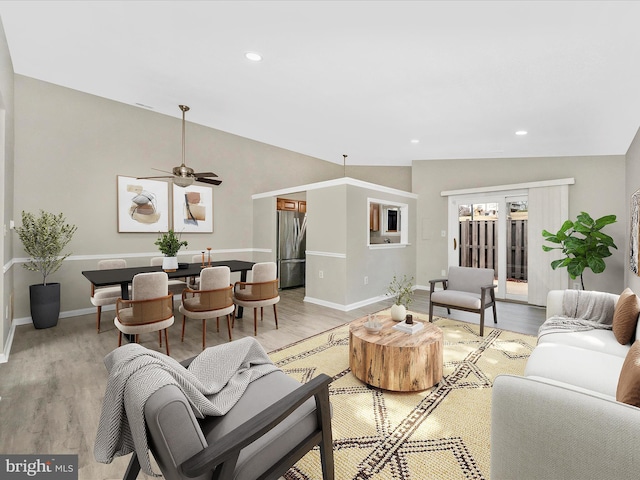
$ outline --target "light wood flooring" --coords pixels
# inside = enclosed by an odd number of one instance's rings
[[[93,447],[107,379],[107,373],[102,362],[105,355],[117,346],[117,331],[113,323],[113,311],[103,313],[101,334],[95,332],[95,314],[59,320],[57,327],[37,331],[30,325],[17,326],[8,363],[0,364],[0,451],[4,454],[79,454],[79,480],[122,479],[129,457],[120,457],[108,465],[97,463],[93,457]],[[272,309],[265,309],[263,323],[259,321],[257,338],[267,352],[274,350],[390,306],[390,301],[381,302],[348,312],[343,312],[303,302],[304,288],[283,290],[278,308],[279,330],[275,328]],[[544,320],[544,309],[520,304],[498,302],[498,328],[534,335]],[[179,360],[201,353],[201,321],[187,320],[185,342],[180,342],[181,317],[176,311],[176,322],[169,332],[171,356]],[[215,321],[208,321],[207,347],[228,341],[226,322],[221,318],[220,333],[216,332]],[[233,333],[235,339],[253,334],[253,317],[250,309],[241,320],[237,320]],[[422,312],[419,318],[428,318],[428,292],[418,290],[410,307],[411,312]],[[449,316],[444,309],[436,308],[434,314],[477,323],[478,315],[452,311]],[[141,344],[148,348],[164,352],[158,345],[157,334],[148,334],[140,337]],[[492,314],[487,312],[486,326],[493,327]],[[148,478],[142,474],[138,478]]]

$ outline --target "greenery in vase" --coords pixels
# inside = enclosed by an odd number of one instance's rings
[[[65,260],[71,253],[60,255],[62,251],[71,240],[77,229],[75,225],[68,224],[62,213],[57,215],[41,210],[39,216],[23,211],[22,216],[22,225],[16,229],[18,235],[26,252],[31,258],[22,266],[28,270],[38,272],[43,276],[43,285],[47,284],[47,277],[57,271]]]
[[[572,279],[580,277],[581,285],[584,291],[583,271],[588,267],[596,274],[604,271],[606,267],[603,259],[612,255],[610,248],[618,249],[611,237],[601,231],[605,226],[616,222],[616,215],[608,215],[595,220],[587,213],[581,212],[576,221],[567,220],[556,234],[543,230],[542,234],[548,242],[558,245],[553,247],[542,245],[544,251],[560,250],[565,257],[551,262],[551,266],[554,270],[560,267],[566,267],[569,274]]]
[[[155,241],[155,245],[159,247],[160,252],[169,257],[175,257],[182,246],[188,246],[188,241],[181,241],[179,236],[176,235],[174,231],[171,228],[167,233],[161,234],[159,238]]]
[[[413,291],[412,287],[414,278],[407,278],[405,274],[400,280],[395,274],[387,290],[387,294],[394,297],[394,303],[397,305],[404,305],[406,308],[410,304],[413,298]]]

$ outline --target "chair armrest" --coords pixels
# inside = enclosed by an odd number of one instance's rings
[[[275,427],[311,397],[315,397],[318,416],[318,433],[323,426],[330,428],[329,388],[332,378],[322,373],[308,382],[276,402],[217,441],[181,464],[180,468],[187,477],[194,477],[212,471],[219,465],[229,461],[232,464],[223,466],[228,472],[233,472],[240,451],[245,447]]]
[[[436,291],[435,290],[435,285],[438,283],[442,283],[443,289],[447,290],[448,284],[448,279],[446,278],[438,278],[440,279],[435,279],[429,280],[430,286],[430,292]]]
[[[640,408],[627,405],[601,395],[577,390],[568,385],[550,384],[543,379],[503,375],[495,379],[492,394],[491,421],[491,478],[495,480],[513,479],[526,480],[558,478],[573,480],[590,478],[594,479],[631,478],[636,477],[640,468],[640,457],[637,453],[637,447],[640,442]]]

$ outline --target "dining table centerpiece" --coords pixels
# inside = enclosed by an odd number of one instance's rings
[[[165,255],[162,267],[164,271],[168,271],[172,272],[178,270],[178,261],[177,254],[181,247],[188,247],[188,242],[182,239],[171,229],[166,233],[161,233],[155,243],[158,247],[160,252]]]

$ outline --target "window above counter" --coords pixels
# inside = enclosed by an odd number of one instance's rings
[[[403,203],[399,203],[372,198],[368,198],[367,203],[367,207],[369,219],[368,224],[368,245],[378,248],[406,246],[408,243],[408,205]]]

